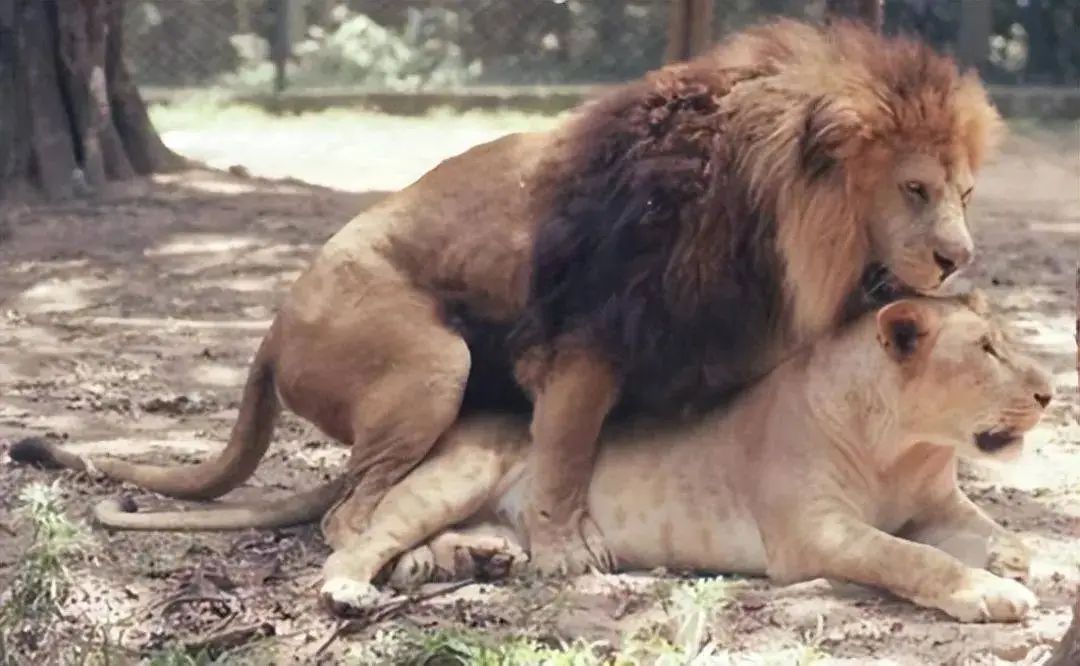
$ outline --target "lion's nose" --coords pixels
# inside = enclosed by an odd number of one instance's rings
[[[1052,400],[1052,395],[1049,393],[1036,393],[1034,396],[1035,401],[1043,408],[1046,408]]]
[[[957,245],[950,247],[940,247],[933,252],[933,259],[941,271],[941,279],[944,280],[960,269],[971,263],[974,253],[972,248],[964,245]]]

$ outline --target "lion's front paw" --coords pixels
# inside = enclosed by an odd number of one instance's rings
[[[1022,581],[1027,581],[1029,576],[1031,557],[1031,551],[1016,535],[1006,532],[1002,532],[991,537],[989,545],[989,553],[986,567],[989,571],[1002,577]]]
[[[1021,620],[1038,605],[1038,599],[1029,589],[1019,582],[998,576],[983,570],[972,570],[967,585],[949,595],[938,607],[953,617],[963,622],[1011,622]]]
[[[320,590],[321,599],[330,611],[336,615],[355,615],[376,604],[383,595],[370,583],[343,577],[334,577],[325,581]]]
[[[530,533],[530,544],[532,568],[542,576],[557,576],[576,575],[591,571],[604,573],[612,571],[615,563],[613,555],[607,547],[599,529],[591,518],[584,513],[565,526],[550,525]]]

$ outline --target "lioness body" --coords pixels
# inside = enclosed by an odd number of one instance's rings
[[[614,428],[604,433],[588,495],[588,507],[621,569],[663,567],[704,572],[767,574],[780,583],[826,577],[882,587],[920,604],[939,608],[962,620],[1015,620],[1036,602],[1023,586],[985,571],[996,543],[1023,554],[1016,541],[963,495],[956,483],[956,454],[988,455],[1016,449],[1024,432],[1035,425],[1052,391],[1046,373],[1018,352],[966,303],[919,301],[899,302],[854,325],[851,330],[781,367],[726,408],[692,424]],[[512,556],[529,542],[524,517],[527,508],[530,440],[526,423],[512,418],[474,417],[455,424],[430,458],[391,490],[375,511],[357,563],[371,581],[389,561],[427,539],[458,545],[433,558],[436,566],[456,572],[464,549],[491,555],[500,536],[508,539],[501,554]],[[422,549],[404,557],[393,574],[400,580],[427,575],[416,567],[427,559]],[[461,533],[438,536],[439,530],[456,524]]]
[[[796,348],[841,324],[864,269],[879,262],[916,291],[931,291],[973,254],[963,208],[999,120],[980,85],[924,46],[847,26],[822,30],[790,21],[741,34],[693,63],[666,68],[603,96],[555,131],[502,138],[447,160],[407,188],[361,214],[331,239],[293,286],[255,357],[229,444],[218,458],[187,468],[164,468],[95,459],[93,468],[152,490],[180,498],[207,499],[223,494],[248,479],[266,450],[280,403],[352,448],[341,500],[323,520],[324,533],[335,551],[324,567],[327,579],[351,578],[356,545],[372,510],[391,486],[424,459],[469,400],[488,406],[508,396],[533,399],[534,477],[528,522],[535,563],[545,572],[607,566],[610,557],[583,504],[597,434],[612,408],[659,412],[670,418],[684,407],[708,408],[734,394]],[[59,449],[26,447],[11,454],[85,468],[86,462]],[[347,606],[351,600],[327,588],[331,602]]]

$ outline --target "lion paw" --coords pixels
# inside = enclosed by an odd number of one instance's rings
[[[600,531],[593,520],[588,515],[583,515],[577,520],[576,531],[572,526],[568,529],[541,529],[530,535],[530,545],[532,553],[532,568],[542,576],[560,576],[577,575],[591,571],[606,573],[612,571],[615,565],[614,557],[607,547]]]
[[[334,577],[325,581],[320,590],[320,595],[324,603],[334,615],[351,615],[359,613],[376,604],[383,595],[370,583],[343,577]]]
[[[971,578],[966,586],[948,596],[939,607],[953,617],[963,622],[1008,622],[1019,621],[1038,605],[1038,599],[1028,588],[1016,581],[1001,577],[985,571],[976,570],[971,572]]]

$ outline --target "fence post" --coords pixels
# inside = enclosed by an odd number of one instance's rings
[[[289,34],[288,6],[291,0],[272,0],[273,18],[274,22],[270,47],[270,56],[275,68],[274,89],[275,95],[283,92],[287,84],[287,63],[291,50]]]
[[[295,42],[305,31],[304,11],[303,0],[272,0],[273,4],[274,22],[271,44],[271,58],[275,67],[274,92],[280,94],[287,86],[287,70],[288,60],[292,54],[292,46]]]
[[[713,41],[714,0],[671,0],[669,14],[665,63],[671,63],[687,60],[707,50]]]
[[[958,45],[958,54],[962,63],[968,66],[981,69],[987,60],[992,23],[992,9],[993,3],[985,0],[962,0]]]

